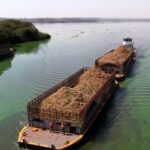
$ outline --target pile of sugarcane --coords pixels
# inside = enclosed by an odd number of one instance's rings
[[[45,109],[46,110],[55,109],[60,110],[64,110],[70,112],[77,111],[84,107],[87,103],[87,102],[91,100],[92,98],[96,93],[104,84],[107,80],[107,79],[110,75],[101,71],[98,69],[94,68],[90,68],[90,69],[86,71],[79,77],[78,82],[74,87],[63,87],[58,90],[53,94],[44,100],[42,102],[40,106],[40,107]]]
[[[98,65],[102,65],[108,63],[106,64],[110,63],[108,64],[113,64],[117,66],[119,66],[123,65],[126,60],[130,57],[133,52],[131,49],[127,49],[125,46],[121,46],[116,49],[105,55],[99,59],[97,60],[98,64]]]

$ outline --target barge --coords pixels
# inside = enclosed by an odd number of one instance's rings
[[[50,89],[27,104],[28,122],[24,127],[19,134],[18,141],[19,146],[21,147],[35,149],[55,149],[60,150],[67,149],[79,143],[83,140],[85,135],[88,131],[96,119],[103,109],[114,92],[117,86],[117,82],[115,78],[115,72],[107,73],[98,68],[93,67],[91,68],[83,68],[78,71],[66,79],[62,82]]]
[[[4,44],[0,44],[0,58],[4,58],[8,56],[12,56],[13,54],[13,48],[11,48],[10,44],[6,44],[8,43]]]
[[[114,49],[109,52],[103,56],[98,58],[95,62],[95,66],[99,68],[108,73],[116,72],[116,79],[120,80],[124,78],[127,73],[134,63],[136,55],[136,49],[134,48],[134,44],[131,38],[127,38],[123,39],[123,45],[118,47],[117,49]]]

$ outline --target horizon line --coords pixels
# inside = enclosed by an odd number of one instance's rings
[[[148,18],[147,17],[145,18],[129,17],[130,18],[126,17],[0,17],[0,19],[146,19],[150,19],[150,17]]]

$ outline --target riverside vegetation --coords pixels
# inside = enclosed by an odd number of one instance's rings
[[[32,41],[37,41],[49,39],[52,37],[49,34],[40,32],[32,23],[25,21],[16,20],[10,19],[0,20],[0,44],[7,43],[15,44],[20,43]]]

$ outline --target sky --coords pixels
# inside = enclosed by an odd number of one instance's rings
[[[1,5],[0,12],[0,17],[15,18],[44,18],[48,17],[51,18],[72,17],[90,17],[111,18],[150,18],[150,0],[1,0],[0,7]]]

